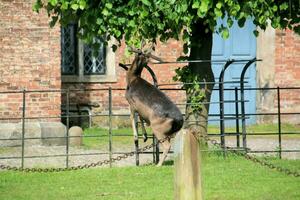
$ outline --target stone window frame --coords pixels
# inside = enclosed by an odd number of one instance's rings
[[[75,47],[76,55],[75,53],[76,59],[75,58],[76,66],[76,73],[74,74],[63,74],[61,75],[61,79],[63,83],[92,83],[113,82],[117,82],[116,74],[115,63],[116,56],[111,47],[114,43],[115,43],[113,39],[109,41],[108,40],[108,44],[105,48],[105,65],[106,69],[105,70],[105,74],[96,74],[88,75],[84,73],[84,43],[79,39],[77,39],[76,42],[76,49]],[[63,56],[62,53],[61,51],[61,56]]]

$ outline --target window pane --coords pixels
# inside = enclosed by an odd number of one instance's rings
[[[96,57],[95,55],[92,48],[87,45],[84,45],[84,74],[87,75],[94,75],[105,74],[106,70],[105,59],[105,48],[103,44],[102,44],[98,51]]]
[[[61,60],[62,58],[61,62],[62,68],[61,66],[62,74],[65,75],[74,75],[77,73],[76,66],[76,25],[72,24],[67,25],[69,26],[63,27],[62,26],[61,33]]]

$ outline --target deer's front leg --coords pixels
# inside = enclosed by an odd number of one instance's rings
[[[141,122],[143,135],[144,142],[146,142],[148,138],[147,135],[147,134],[144,123],[143,119],[140,115],[139,117]]]
[[[138,141],[138,134],[136,126],[135,117],[135,112],[132,108],[131,110],[130,119],[131,121],[133,132],[135,143]]]

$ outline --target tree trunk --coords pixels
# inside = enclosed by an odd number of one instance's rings
[[[191,46],[189,58],[191,60],[211,60],[212,42],[212,37],[213,33],[208,29],[205,31],[206,28],[201,21],[200,22],[193,24],[192,29]],[[202,109],[195,111],[191,108],[191,105],[187,104],[186,111],[186,122],[185,127],[201,135],[207,135],[207,123],[209,108],[209,104],[205,103],[207,104],[203,104]],[[202,83],[201,87],[205,92],[204,102],[210,102],[211,95],[214,84],[210,84],[214,81],[214,77],[210,62],[201,63],[189,63],[189,67],[191,68],[193,74],[198,76],[198,80],[201,82],[211,82],[203,85]],[[189,103],[190,97],[197,94],[187,92],[187,102]]]
[[[175,163],[175,200],[203,200],[203,195],[201,165],[201,150],[206,142],[203,140],[198,140],[195,134],[206,135],[207,133],[207,123],[209,108],[209,103],[204,103],[202,109],[194,110],[191,104],[187,104],[185,126],[186,130],[183,129],[176,135],[174,151],[175,151],[174,157]],[[192,28],[191,46],[189,60],[211,60],[212,40],[212,31],[205,32],[205,26],[203,26],[203,22],[200,21],[199,23],[195,23]],[[197,80],[201,82],[206,82],[206,84],[202,84],[201,87],[205,94],[204,102],[210,102],[210,99],[213,87],[214,77],[210,62],[202,62],[200,63],[189,63],[189,67],[191,70],[192,74],[197,76]],[[191,103],[191,97],[194,95],[198,95],[199,91],[190,92],[190,90],[187,90],[187,103]]]

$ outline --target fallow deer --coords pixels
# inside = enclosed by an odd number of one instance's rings
[[[145,54],[140,52],[136,55],[134,60],[130,67],[127,70],[126,78],[127,84],[126,94],[125,96],[130,105],[131,115],[130,117],[133,129],[134,137],[135,141],[137,141],[138,137],[136,128],[134,120],[134,113],[137,112],[142,119],[150,126],[154,134],[158,140],[163,139],[174,134],[180,130],[183,124],[183,119],[182,115],[180,111],[174,103],[162,92],[156,87],[145,80],[141,76],[143,69],[147,64],[149,59],[149,54]],[[163,153],[162,158],[159,162],[157,166],[161,166],[166,158],[171,146],[170,141],[170,137],[162,143]],[[142,123],[143,132],[145,130]]]

